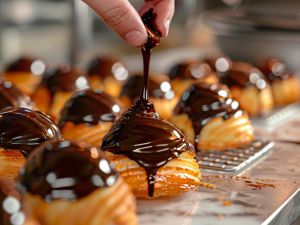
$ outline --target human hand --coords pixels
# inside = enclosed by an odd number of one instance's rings
[[[144,25],[140,17],[140,16],[151,8],[153,8],[157,14],[156,22],[158,30],[160,31],[163,37],[167,36],[168,34],[170,22],[173,16],[174,12],[174,7],[175,5],[174,0],[145,0],[145,3],[138,13],[130,3],[128,0],[82,0],[87,4],[104,20],[107,25],[117,33],[125,40],[130,44],[136,47],[140,47],[146,42],[147,38],[147,33]]]

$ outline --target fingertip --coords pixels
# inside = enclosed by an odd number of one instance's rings
[[[144,32],[136,30],[132,30],[134,31],[131,31],[126,34],[125,33],[124,39],[131,45],[135,47],[140,47],[144,44],[145,44],[147,40],[147,36],[146,31]]]

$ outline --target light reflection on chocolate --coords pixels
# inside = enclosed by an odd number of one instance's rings
[[[293,76],[291,73],[291,72],[288,71],[287,66],[284,62],[279,59],[275,58],[273,58],[266,60],[260,67],[260,68],[265,75],[268,81],[271,83],[277,80],[284,80],[289,78]]]
[[[28,72],[32,73],[34,75],[43,75],[46,69],[46,65],[42,60],[30,58],[31,57],[20,57],[20,58],[10,63],[5,70],[6,73]]]

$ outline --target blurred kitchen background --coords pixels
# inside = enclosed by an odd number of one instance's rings
[[[295,0],[176,0],[176,12],[171,27],[169,37],[164,39],[154,53],[176,51],[180,57],[187,57],[191,54],[189,50],[200,54],[215,54],[222,52],[236,59],[257,60],[261,57],[273,56],[284,58],[293,69],[300,70],[300,0]],[[108,28],[104,24],[82,1],[78,0],[71,1],[67,0],[0,0],[0,61],[2,65],[11,60],[21,55],[29,55],[41,58],[52,64],[69,62],[78,66],[83,65],[93,56],[98,54],[113,54],[132,62],[135,56],[139,54],[138,50],[129,46]],[[138,9],[141,5],[143,0],[131,0],[130,2]]]

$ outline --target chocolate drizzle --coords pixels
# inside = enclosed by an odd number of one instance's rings
[[[87,148],[71,142],[63,140],[46,144],[39,147],[30,155],[20,177],[20,182],[24,190],[34,195],[38,195],[46,201],[51,201],[60,199],[67,200],[74,200],[82,198],[90,194],[96,189],[113,186],[118,178],[118,176],[109,163],[100,153],[96,148]]]
[[[48,89],[53,96],[57,91],[70,92],[75,91],[89,87],[89,85],[86,76],[77,70],[68,65],[62,65],[54,69],[50,70],[47,71],[43,78],[42,85]]]
[[[62,127],[67,121],[75,123],[73,124],[87,123],[92,125],[96,125],[101,121],[107,122],[111,122],[115,121],[121,109],[120,107],[112,97],[100,91],[95,91],[88,89],[76,93],[66,104],[61,112],[59,122],[59,126]]]
[[[10,82],[4,81],[0,81],[0,110],[1,110],[7,107],[20,107],[32,109],[33,108],[33,104],[29,96],[28,96],[23,93],[16,87]]]
[[[150,97],[164,99],[164,98],[168,99],[166,94],[171,91],[171,85],[168,80],[164,75],[153,75],[152,77],[150,73],[148,84],[148,93]],[[137,74],[136,75],[130,76],[126,82],[123,87],[120,95],[129,97],[129,99],[133,102],[140,97],[140,94],[142,90],[143,80],[144,79],[141,75]],[[164,82],[166,85],[170,85],[170,89],[168,90],[164,90],[161,85],[163,84]]]
[[[146,100],[140,99],[127,111],[114,124],[107,135],[103,138],[102,149],[105,151],[109,151],[115,154],[120,154],[125,155],[136,162],[146,170],[148,181],[148,195],[153,198],[154,192],[155,176],[159,168],[163,166],[172,159],[178,157],[183,151],[194,151],[193,146],[189,143],[181,132],[181,131],[168,122],[163,120],[155,111],[153,104]]]
[[[265,75],[268,81],[269,82],[271,83],[278,80],[284,80],[289,78],[293,76],[287,69],[287,67],[285,63],[278,59],[274,58],[267,60],[260,68]]]
[[[243,112],[239,108],[238,102],[232,99],[228,89],[226,86],[219,84],[210,84],[202,83],[198,82],[191,86],[182,96],[179,102],[174,111],[174,114],[187,114],[191,120],[195,134],[195,146],[197,146],[199,139],[199,134],[203,127],[213,118],[219,117],[225,120],[235,116],[241,115]]]
[[[1,179],[0,182],[0,224],[3,225],[15,225],[24,224],[26,219],[25,214],[22,210],[22,202],[20,193],[15,189],[15,183],[11,180],[7,180]]]
[[[19,150],[26,156],[35,148],[39,145],[48,141],[53,140],[61,139],[61,135],[58,128],[56,126],[47,116],[39,112],[23,108],[15,108],[0,112],[0,147],[6,149],[12,149]]]

